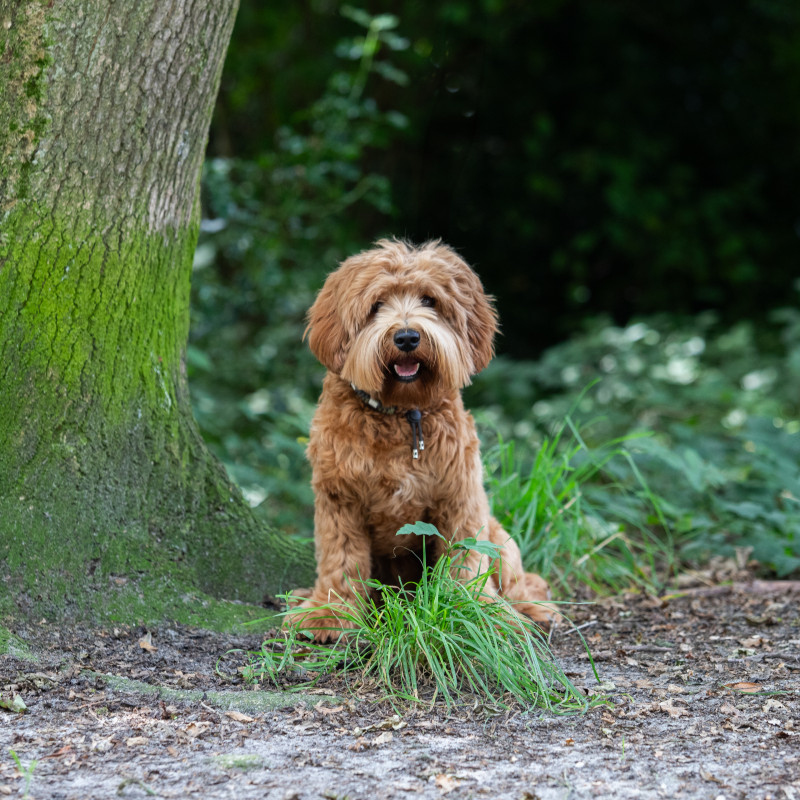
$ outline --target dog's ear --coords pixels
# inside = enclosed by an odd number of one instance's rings
[[[472,375],[479,373],[488,365],[494,355],[494,338],[498,330],[498,319],[493,303],[493,298],[485,293],[479,277],[465,261],[452,248],[437,241],[430,243],[434,248],[434,252],[447,264],[455,281],[455,292],[461,306],[466,311],[466,338],[469,345],[472,362]]]
[[[475,275],[476,287],[472,295],[473,305],[469,312],[467,334],[471,349],[475,375],[482,370],[490,363],[494,353],[494,338],[498,330],[498,321],[491,297],[485,294],[479,279]]]
[[[338,309],[336,299],[337,273],[331,273],[307,314],[307,325],[303,337],[308,339],[309,348],[322,365],[332,372],[339,373],[343,366],[346,354],[346,333]]]

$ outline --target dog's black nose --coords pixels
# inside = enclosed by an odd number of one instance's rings
[[[404,352],[410,352],[414,350],[419,346],[420,340],[420,333],[411,329],[404,329],[395,333],[394,338],[394,342],[397,348]]]

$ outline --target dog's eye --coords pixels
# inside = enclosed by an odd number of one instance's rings
[[[422,306],[432,308],[436,306],[436,300],[428,295],[424,295],[421,299]]]
[[[370,310],[370,314],[371,316],[377,313],[380,308],[381,308],[383,304],[381,301],[376,301],[372,306]]]

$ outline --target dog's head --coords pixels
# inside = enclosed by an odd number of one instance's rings
[[[497,325],[496,313],[475,272],[450,248],[436,241],[415,248],[401,241],[380,240],[374,248],[347,259],[338,270],[329,275],[308,314],[307,334],[310,348],[324,366],[387,405],[424,405],[446,390],[459,389],[490,362]]]

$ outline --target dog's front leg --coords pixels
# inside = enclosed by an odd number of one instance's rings
[[[312,632],[316,641],[323,642],[336,639],[343,630],[354,627],[351,617],[360,600],[355,594],[363,595],[362,582],[370,579],[370,543],[360,503],[343,499],[337,492],[316,489],[315,501],[315,541],[317,565],[317,579],[309,597],[292,611],[289,617],[290,623]]]

